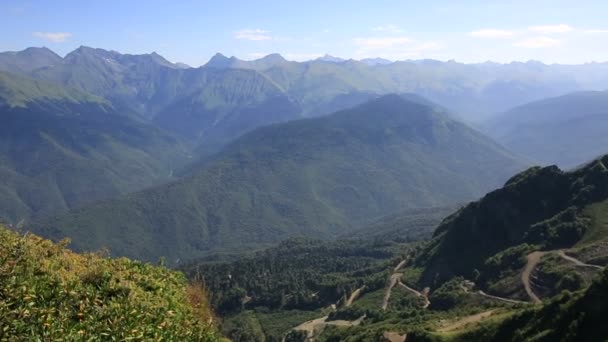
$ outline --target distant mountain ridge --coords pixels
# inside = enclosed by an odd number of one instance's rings
[[[485,124],[485,129],[487,133],[509,148],[518,153],[547,164],[556,164],[568,168],[577,166],[606,152],[608,141],[608,91],[587,91],[573,93],[554,98],[545,99],[514,108],[496,117]]]
[[[288,97],[299,104],[304,116],[318,116],[342,109],[328,104],[336,104],[339,97],[361,94],[416,93],[449,108],[467,121],[482,121],[492,115],[535,100],[581,90],[602,90],[608,88],[608,69],[601,63],[578,65],[546,65],[535,61],[504,64],[493,63],[465,64],[453,61],[413,60],[391,62],[386,60],[370,58],[359,61],[332,59],[333,63],[322,59],[303,62],[289,61],[276,53],[251,61],[245,61],[217,53],[203,68],[189,68],[169,62],[156,54],[140,55],[125,55],[99,49],[81,47],[62,59],[57,55],[49,62],[29,65],[26,58],[22,61],[27,67],[0,62],[0,69],[23,73],[33,77],[80,89],[108,99],[118,106],[123,106],[148,118],[152,118],[169,105],[180,99],[180,93],[201,87],[201,77],[195,77],[204,69],[210,70],[250,69],[263,75]],[[37,51],[37,55],[47,55],[49,52]],[[14,59],[15,53],[4,53],[9,57]],[[368,99],[360,99],[359,104]]]

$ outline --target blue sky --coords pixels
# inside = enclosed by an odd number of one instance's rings
[[[608,60],[608,1],[513,0],[509,1],[387,1],[343,0],[303,1],[203,1],[107,0],[101,1],[65,0],[31,1],[1,0],[0,5],[0,51],[15,51],[31,46],[46,46],[62,55],[82,45],[114,50],[125,53],[147,53],[155,51],[174,62],[180,61],[195,66],[203,64],[217,51],[244,59],[253,59],[269,53],[277,52],[292,60],[311,59],[326,53],[345,58],[383,57],[394,60],[430,58],[442,60],[454,59],[463,62],[479,62],[489,60],[500,62],[538,60],[548,63],[580,63]]]

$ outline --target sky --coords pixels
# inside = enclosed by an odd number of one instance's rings
[[[141,0],[46,0],[19,1],[15,0],[0,0],[0,51],[17,51],[32,46],[46,46],[62,56],[82,45],[135,54],[157,52],[173,62],[183,62],[193,66],[202,65],[217,52],[247,60],[254,59],[272,53],[279,53],[289,60],[309,60],[327,54],[347,59],[380,57],[392,60],[423,59],[454,60],[467,63],[489,61],[502,62],[537,60],[547,63],[573,64],[608,61],[608,1],[517,0],[505,1],[463,1],[315,0],[249,1]]]

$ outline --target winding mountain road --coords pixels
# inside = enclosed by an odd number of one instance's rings
[[[427,295],[416,290],[399,281],[399,285],[411,292],[417,296],[423,298],[425,302],[422,308],[425,309],[430,305],[430,301],[428,299]]]
[[[522,301],[506,298],[492,295],[488,294],[481,290],[480,290],[476,293],[487,298],[493,299],[501,301],[506,302],[513,304],[529,304],[529,302]]]
[[[603,269],[603,267],[601,266],[590,264],[585,263],[581,261],[580,260],[566,254],[565,250],[558,250],[558,255],[564,259],[573,263],[578,266],[585,267],[587,267],[599,269]]]
[[[390,277],[389,284],[385,290],[385,292],[382,305],[382,309],[384,312],[387,308],[393,287],[399,282],[400,278],[402,275],[402,273],[393,273]]]
[[[551,253],[555,253],[565,260],[573,263],[578,266],[594,268],[600,270],[605,267],[585,263],[571,256],[567,255],[565,249],[559,249],[561,250],[543,251],[536,251],[531,253],[527,255],[527,262],[521,277],[522,282],[527,293],[533,303],[540,303],[541,301],[539,297],[533,291],[531,278],[533,277],[533,273],[538,264],[543,256]]]
[[[423,307],[425,310],[430,304],[430,302],[426,293],[422,293],[414,289],[409,287],[403,283],[402,283],[400,279],[403,274],[398,272],[406,263],[408,259],[404,259],[393,269],[393,273],[389,279],[389,284],[385,290],[382,306],[382,310],[384,311],[387,309],[389,301],[391,296],[392,290],[397,284],[416,295],[416,296],[421,297],[425,300]],[[428,292],[428,288],[426,290],[422,292]]]
[[[530,278],[533,272],[540,261],[542,257],[550,252],[535,251],[527,255],[527,261],[524,269],[522,273],[521,278],[523,284],[526,292],[530,298],[533,303],[541,303],[540,299],[533,291],[531,283]]]
[[[481,290],[474,292],[470,291],[470,289],[466,286],[464,281],[460,286],[464,291],[466,293],[472,294],[476,294],[490,299],[497,300],[513,304],[529,304],[529,302],[515,300],[513,299],[496,296],[488,294]],[[476,283],[470,282],[472,288],[473,286],[474,288],[475,284]]]

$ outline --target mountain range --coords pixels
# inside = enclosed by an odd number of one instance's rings
[[[304,116],[322,115],[345,108],[326,108],[336,97],[352,93],[373,93],[379,95],[390,93],[416,93],[453,110],[467,121],[482,121],[494,114],[528,102],[580,90],[605,90],[608,86],[608,70],[602,62],[579,65],[546,65],[535,61],[504,64],[493,63],[465,64],[452,61],[444,62],[432,60],[402,61],[393,62],[381,59],[343,60],[332,57],[303,62],[288,61],[277,53],[252,61],[245,61],[217,53],[202,69],[248,69],[256,71],[272,82],[286,95],[300,104]],[[32,48],[19,52],[0,53],[0,69],[11,72],[21,72],[33,77],[68,85],[118,102],[148,117],[153,117],[179,95],[200,85],[200,78],[186,76],[197,73],[181,64],[172,63],[155,53],[144,55],[127,55],[105,50],[81,47],[61,58],[46,48]]]
[[[536,61],[501,64],[489,62],[476,64],[465,64],[452,61],[444,62],[432,60],[399,61],[395,62],[380,59],[352,60],[340,60],[324,58],[306,62],[288,61],[276,53],[253,61],[246,61],[233,57],[229,58],[218,53],[203,67],[251,69],[260,72],[279,85],[284,91],[303,105],[304,114],[308,116],[326,113],[325,106],[338,96],[349,93],[416,93],[453,110],[466,121],[477,122],[486,120],[494,114],[528,102],[580,90],[605,90],[608,86],[608,70],[602,62],[582,65],[546,65]]]
[[[414,95],[387,95],[354,108],[319,118],[298,120],[257,129],[236,140],[179,181],[80,209],[41,224],[39,234],[54,238],[72,235],[75,248],[89,250],[104,246],[117,255],[126,255],[148,260],[166,256],[173,260],[200,256],[212,250],[242,250],[258,247],[294,236],[330,237],[353,230],[364,223],[405,208],[437,206],[470,200],[499,185],[512,173],[525,167],[525,162],[466,125],[452,119],[440,108]]]

